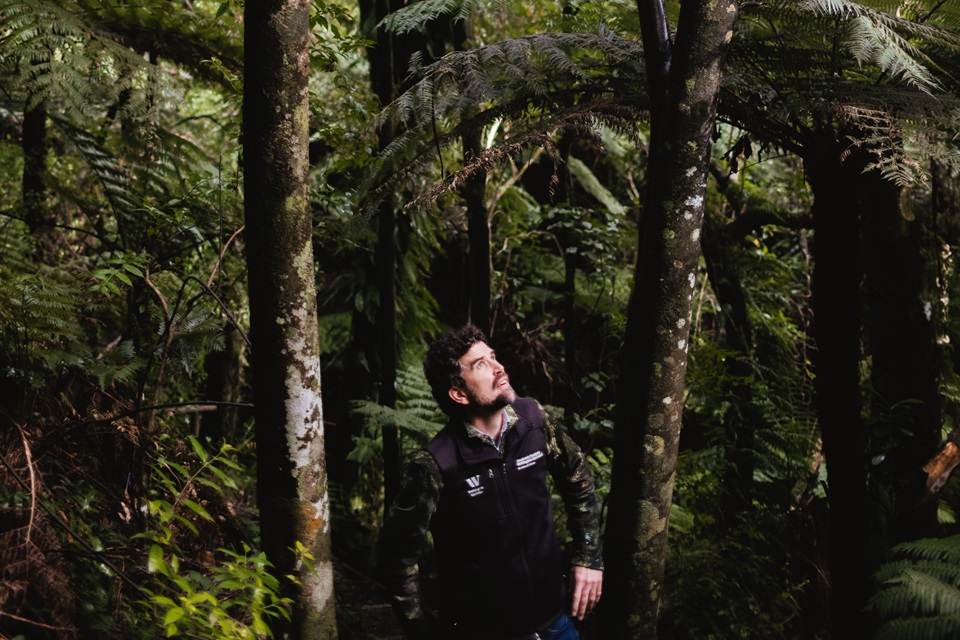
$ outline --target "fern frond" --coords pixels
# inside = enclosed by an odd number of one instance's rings
[[[482,0],[422,0],[409,4],[397,11],[392,13],[381,22],[381,26],[388,31],[398,34],[402,34],[412,31],[426,31],[429,22],[443,16],[449,16],[454,20],[463,20],[472,15],[483,12],[488,4]],[[494,4],[505,4],[502,0]]]
[[[883,621],[877,638],[924,638],[955,637],[960,629],[960,536],[939,539],[921,539],[899,544],[891,550],[893,560],[884,564],[875,576],[880,584],[878,591],[870,600],[869,607]]]
[[[632,131],[645,114],[644,71],[640,44],[602,29],[592,34],[552,33],[510,39],[473,50],[451,53],[423,69],[423,77],[382,112],[374,123],[377,127],[390,119],[400,125],[401,134],[381,153],[379,171],[370,181],[379,185],[373,194],[384,192],[434,157],[435,149],[455,144],[464,132],[481,128],[498,121],[511,123],[502,147],[486,151],[416,203],[430,202],[481,168],[488,168],[525,146],[548,145],[550,133],[567,128],[594,137],[603,123],[618,131]]]
[[[875,640],[927,640],[940,638],[944,639],[953,638],[960,636],[960,616],[950,616],[948,617],[922,618],[909,618],[893,620],[882,625],[875,636]]]

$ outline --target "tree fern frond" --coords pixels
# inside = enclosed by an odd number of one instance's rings
[[[392,13],[381,22],[381,26],[388,31],[398,34],[402,34],[412,31],[426,31],[428,23],[442,16],[449,16],[456,20],[463,20],[470,16],[483,10],[487,4],[484,0],[421,0],[409,4],[399,10]],[[498,4],[504,4],[501,0]]]
[[[926,573],[911,568],[905,570],[897,577],[887,581],[871,601],[871,606],[886,617],[899,616],[960,616],[960,590]]]
[[[894,581],[907,572],[912,570],[935,578],[955,587],[960,587],[960,563],[945,562],[941,560],[896,560],[885,563],[875,574],[875,578],[881,582]]]
[[[372,194],[381,193],[434,157],[435,150],[457,142],[464,131],[475,130],[498,120],[510,123],[509,134],[501,150],[488,150],[418,202],[429,202],[482,167],[488,168],[523,146],[544,143],[546,132],[572,128],[587,134],[605,121],[615,130],[635,128],[637,121],[644,117],[645,94],[638,92],[645,85],[640,44],[602,29],[596,34],[553,33],[509,39],[477,49],[449,54],[423,69],[423,77],[381,112],[374,124],[378,127],[389,119],[402,124],[402,133],[380,154],[381,167],[371,182],[379,185]]]
[[[932,618],[906,618],[893,620],[882,625],[875,636],[875,640],[926,640],[955,638],[960,636],[960,616],[949,616],[943,617],[939,616]]]
[[[857,62],[875,64],[883,71],[912,84],[924,91],[931,91],[940,87],[940,83],[924,65],[933,62],[899,32],[956,47],[960,42],[960,38],[956,32],[901,17],[897,14],[876,10],[862,3],[857,3],[850,0],[803,0],[798,6],[817,15],[835,16],[849,19],[850,36],[844,43]]]
[[[891,550],[892,560],[881,567],[875,577],[880,584],[877,592],[870,600],[869,607],[882,621],[877,638],[924,638],[955,637],[960,630],[960,587],[957,580],[960,575],[960,536],[938,539],[921,539],[899,544]]]
[[[895,546],[891,551],[894,556],[914,560],[933,560],[960,565],[960,535],[943,538],[926,538],[902,543]]]

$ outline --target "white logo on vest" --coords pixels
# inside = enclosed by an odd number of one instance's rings
[[[543,457],[544,453],[541,451],[536,451],[536,452],[529,454],[518,459],[516,463],[517,470],[522,470],[534,465],[536,461]]]
[[[469,488],[468,493],[471,497],[476,497],[483,494],[485,489],[480,484],[480,477],[478,474],[467,479],[466,481]]]

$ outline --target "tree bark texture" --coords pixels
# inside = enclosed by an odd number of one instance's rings
[[[604,591],[607,638],[655,638],[667,549],[667,534],[681,424],[691,311],[699,257],[706,181],[724,54],[733,36],[738,7],[732,2],[695,1],[683,3],[664,94],[653,111],[660,114],[652,123],[649,175],[634,286],[630,301],[617,405],[614,465],[605,545],[606,569]],[[667,31],[647,24],[643,29],[645,51],[669,61],[672,55],[662,42],[651,42],[646,34]],[[642,4],[640,14],[642,22],[657,11],[645,12]]]
[[[311,215],[308,185],[308,130],[309,2],[305,0],[262,0],[246,4],[244,22],[245,63],[244,94],[244,171],[246,242],[251,318],[252,359],[258,464],[257,486],[263,548],[294,601],[293,621],[274,631],[277,637],[320,639],[337,638],[330,540],[330,514],[325,465]],[[299,541],[312,556],[312,571],[291,552]],[[283,578],[290,573],[298,579],[297,585]]]
[[[862,610],[866,603],[874,552],[880,542],[871,531],[867,501],[865,434],[861,417],[860,366],[861,359],[860,318],[862,272],[859,227],[859,201],[856,188],[858,168],[841,160],[847,146],[835,132],[826,130],[813,135],[805,147],[804,166],[814,195],[813,214],[814,232],[813,245],[814,267],[811,286],[816,348],[814,358],[816,405],[828,475],[830,537],[831,624],[834,637],[855,637],[862,628]]]

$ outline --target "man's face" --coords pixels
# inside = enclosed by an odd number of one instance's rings
[[[460,358],[461,372],[466,388],[462,390],[451,389],[453,399],[463,405],[468,411],[476,413],[487,413],[501,409],[514,401],[517,396],[502,365],[497,360],[494,351],[485,343],[477,342]]]

